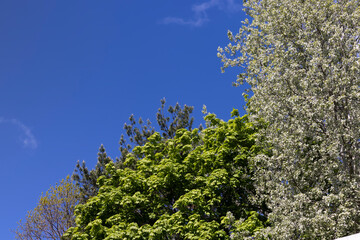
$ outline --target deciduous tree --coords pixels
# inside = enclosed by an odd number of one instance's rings
[[[166,112],[165,108],[166,102],[164,97],[161,101],[161,106],[158,110],[156,117],[156,122],[157,126],[153,126],[149,119],[148,119],[145,124],[141,117],[136,122],[134,115],[131,115],[129,119],[130,124],[124,124],[124,129],[126,132],[126,137],[122,134],[120,141],[120,149],[121,155],[117,161],[122,162],[125,160],[126,156],[134,147],[139,146],[143,146],[147,142],[149,137],[154,134],[156,129],[160,133],[164,140],[174,137],[177,130],[180,129],[187,129],[190,131],[192,130],[194,119],[191,115],[193,111],[194,107],[185,105],[182,108],[177,102],[175,106],[169,106]],[[200,130],[202,127],[200,124]],[[128,142],[125,140],[128,139]]]
[[[106,169],[112,177],[107,178],[102,176],[98,180],[100,187],[98,195],[88,200],[85,204],[77,206],[76,213],[76,227],[70,229],[63,237],[74,239],[197,239],[229,239],[231,235],[246,236],[252,236],[255,232],[264,227],[265,218],[261,207],[252,204],[248,199],[254,194],[253,179],[253,169],[248,160],[260,150],[255,145],[254,135],[256,128],[247,121],[247,117],[236,117],[228,122],[221,121],[214,114],[206,115],[207,127],[204,131],[179,129],[174,137],[166,140],[158,133],[154,133],[143,146],[138,146],[134,148],[133,152],[127,155],[124,165],[135,166],[130,168],[116,169],[113,163],[108,164]],[[233,114],[237,116],[238,112],[234,110]]]
[[[89,170],[84,160],[82,163],[78,162],[72,177],[73,179],[79,187],[80,191],[80,203],[84,203],[91,197],[96,195],[99,188],[95,181],[102,175],[106,175],[105,166],[113,160],[107,156],[104,146],[102,144],[99,150],[97,163],[94,169]],[[175,106],[170,106],[167,110],[167,114],[165,111],[166,98],[161,100],[161,106],[156,114],[158,127],[164,140],[172,138],[177,130],[182,128],[192,130],[194,118],[190,116],[194,108],[191,106],[184,105],[182,108],[177,102]],[[140,116],[137,122],[132,114],[129,119],[130,124],[124,124],[124,129],[127,137],[126,138],[122,135],[119,143],[120,145],[120,157],[116,159],[116,167],[121,169],[128,153],[130,153],[135,146],[143,146],[151,135],[155,133],[155,129],[148,119],[145,124]],[[200,124],[200,130],[202,127]]]
[[[355,0],[248,0],[243,3],[251,19],[245,21],[237,34],[227,33],[231,42],[226,48],[219,48],[219,55],[223,62],[223,69],[232,66],[244,67],[244,72],[240,73],[236,85],[245,81],[250,84],[253,95],[250,102],[252,120],[262,118],[271,125],[262,133],[267,139],[264,145],[271,146],[272,157],[259,156],[258,191],[266,194],[268,203],[272,210],[270,217],[273,226],[267,229],[268,233],[267,238],[284,239],[332,239],[360,231],[360,194],[359,190],[360,156],[359,142],[360,136],[360,24],[360,2]]]
[[[18,228],[14,231],[16,239],[27,240],[43,240],[47,239],[60,240],[61,237],[66,230],[75,225],[74,216],[74,209],[76,204],[78,203],[79,191],[75,184],[71,182],[69,176],[67,178],[49,189],[40,199],[38,205],[32,210],[28,212],[25,220],[18,223]]]

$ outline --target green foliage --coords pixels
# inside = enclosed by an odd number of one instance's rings
[[[237,117],[226,122],[219,119],[213,114],[209,114],[205,118],[208,127],[201,131],[195,129],[191,131],[184,129],[177,130],[174,137],[166,140],[158,133],[154,133],[143,146],[134,147],[132,154],[128,154],[124,163],[125,168],[117,169],[113,163],[109,163],[106,168],[109,177],[102,176],[97,180],[100,188],[97,196],[90,199],[84,204],[77,206],[76,211],[76,226],[68,230],[63,238],[80,239],[229,239],[231,234],[242,232],[244,236],[250,236],[261,228],[264,220],[260,216],[263,209],[250,203],[250,197],[254,195],[253,178],[253,170],[249,161],[259,150],[255,143],[254,135],[256,131],[255,127],[247,121],[247,117]],[[241,224],[230,225],[226,219],[229,214],[236,220],[245,219]]]
[[[165,112],[165,106],[166,102],[165,98],[161,100],[161,106],[156,114],[157,124],[158,131],[165,140],[174,137],[177,130],[180,129],[187,129],[191,132],[194,119],[191,115],[193,111],[194,107],[185,105],[182,108],[177,102],[175,106],[170,106]],[[126,142],[126,139],[124,135],[121,136],[120,143],[120,149],[121,155],[118,160],[120,164],[125,160],[126,156],[134,147],[139,146],[143,146],[147,142],[149,137],[155,133],[155,129],[149,119],[144,123],[141,117],[136,121],[134,115],[131,115],[129,119],[130,124],[125,123],[124,128],[127,137],[130,142]],[[200,125],[200,129],[202,128]]]
[[[236,220],[234,216],[231,212],[228,212],[226,216],[222,219],[222,224],[224,224],[232,230],[232,235],[230,236],[234,239],[253,239],[255,234],[264,228],[265,228],[268,223],[267,222],[264,216],[261,216],[258,212],[252,211],[247,214],[249,215],[247,219],[243,219]]]
[[[75,226],[74,213],[75,206],[78,202],[79,198],[79,188],[71,182],[69,176],[54,187],[52,187],[43,195],[41,197],[38,204],[34,210],[28,212],[25,221],[21,220],[18,224],[18,228],[14,231],[16,239],[26,240],[39,239],[60,239],[63,233],[71,227]]]
[[[106,164],[113,161],[107,156],[104,146],[102,144],[99,150],[97,163],[94,169],[90,170],[87,167],[84,160],[81,165],[78,161],[72,178],[80,188],[81,199],[80,197],[80,203],[84,203],[91,197],[95,196],[99,190],[99,186],[97,184],[97,179],[101,176],[107,174],[105,168]],[[191,131],[194,119],[194,118],[190,116],[194,107],[186,105],[182,108],[178,103],[174,106],[169,107],[166,115],[165,108],[166,101],[162,98],[161,102],[161,106],[158,110],[156,117],[157,117],[157,124],[162,136],[164,140],[174,137],[176,131],[183,128]],[[145,124],[140,116],[137,122],[132,114],[129,119],[130,124],[125,123],[124,127],[129,143],[127,142],[125,137],[122,135],[119,143],[121,156],[117,158],[115,164],[117,168],[123,168],[126,157],[132,150],[136,146],[142,146],[149,141],[148,138],[156,132],[149,119]],[[133,167],[128,163],[126,167]]]
[[[84,203],[91,197],[97,194],[99,188],[97,184],[97,179],[101,176],[106,174],[105,166],[110,162],[112,162],[111,158],[107,156],[105,149],[102,144],[99,149],[98,158],[97,164],[94,169],[89,171],[86,166],[85,162],[84,160],[80,166],[79,160],[74,173],[72,177],[76,184],[79,188],[80,192],[80,203]]]

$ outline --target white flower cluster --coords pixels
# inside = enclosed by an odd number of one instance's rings
[[[356,0],[247,0],[244,5],[252,21],[246,20],[236,35],[228,33],[231,43],[227,47],[218,49],[218,55],[222,60],[224,69],[231,66],[241,66],[245,71],[238,75],[237,85],[245,81],[250,84],[253,94],[249,103],[253,121],[264,120],[270,125],[262,132],[262,145],[268,148],[270,154],[258,156],[254,160],[258,166],[257,177],[257,189],[260,200],[265,200],[271,210],[269,216],[271,226],[258,233],[259,237],[274,239],[332,239],[360,232],[360,110],[360,2]]]

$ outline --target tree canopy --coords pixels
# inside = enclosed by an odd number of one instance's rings
[[[267,228],[267,238],[286,239],[332,239],[360,231],[360,193],[359,189],[360,157],[359,141],[360,137],[360,26],[360,2],[356,0],[306,0],[247,0],[244,4],[247,13],[251,18],[245,21],[237,34],[228,31],[228,36],[231,42],[226,48],[219,48],[218,56],[223,60],[223,69],[232,66],[240,66],[245,70],[238,75],[237,85],[245,81],[250,84],[253,95],[250,101],[251,119],[255,121],[260,118],[270,124],[261,134],[267,140],[262,142],[263,147],[271,146],[272,157],[258,155],[257,192],[266,199],[272,211],[269,217],[273,227]]]
[[[262,213],[264,208],[250,203],[250,197],[254,195],[253,178],[253,169],[249,161],[259,150],[255,144],[254,135],[256,128],[247,121],[247,117],[236,117],[226,122],[216,118],[215,114],[208,114],[206,118],[208,127],[202,131],[181,129],[177,131],[174,137],[164,141],[159,133],[154,133],[143,146],[137,146],[126,158],[123,169],[116,169],[113,163],[109,163],[106,168],[110,177],[102,176],[97,180],[100,187],[98,195],[90,199],[84,204],[77,206],[76,211],[76,227],[70,228],[63,238],[80,239],[229,239],[231,235],[251,236],[255,232],[264,226],[265,218]]]
[[[67,229],[75,225],[74,216],[74,212],[75,206],[78,202],[79,198],[79,191],[76,185],[71,182],[69,177],[68,177],[49,189],[44,196],[42,195],[37,206],[32,210],[28,212],[25,221],[21,220],[18,224],[18,228],[14,231],[16,239],[29,240],[38,239],[36,240],[48,239],[59,240]]]
[[[105,165],[113,161],[106,153],[105,149],[102,144],[99,149],[97,163],[94,169],[88,170],[84,160],[80,166],[80,161],[78,161],[72,178],[78,187],[79,187],[80,195],[79,197],[80,203],[84,203],[90,198],[96,195],[98,191],[99,187],[97,184],[97,179],[106,173]]]
[[[191,131],[192,129],[194,119],[191,115],[194,107],[185,105],[182,108],[177,102],[175,106],[169,106],[166,112],[165,109],[166,101],[164,97],[161,101],[161,106],[156,114],[157,126],[164,140],[174,137],[176,131],[183,128]],[[106,174],[105,165],[114,160],[106,155],[105,147],[102,144],[99,149],[97,164],[94,169],[89,170],[86,165],[85,160],[81,163],[78,161],[74,172],[72,176],[73,179],[79,187],[80,191],[80,203],[84,203],[91,197],[97,194],[99,187],[97,184],[97,179],[101,176]],[[131,152],[134,147],[139,146],[143,146],[148,140],[151,135],[155,133],[155,128],[152,124],[149,119],[145,123],[140,116],[137,122],[133,114],[129,118],[129,124],[125,123],[124,126],[126,137],[122,133],[120,140],[120,157],[116,158],[115,164],[116,168],[122,168],[127,155]],[[200,125],[199,130],[203,127]]]

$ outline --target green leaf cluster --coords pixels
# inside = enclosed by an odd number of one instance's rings
[[[182,108],[177,102],[175,106],[170,106],[165,110],[166,101],[164,97],[161,101],[161,106],[156,114],[156,123],[161,135],[164,139],[173,138],[177,130],[183,128],[191,131],[192,129],[194,119],[191,115],[193,111],[194,107],[185,105]],[[114,160],[107,156],[104,146],[102,144],[99,149],[97,164],[94,169],[89,170],[86,165],[85,160],[81,163],[78,161],[74,172],[72,178],[80,189],[81,198],[80,199],[80,203],[85,203],[90,198],[98,194],[99,187],[97,184],[97,180],[101,175],[107,175],[105,165]],[[122,134],[119,142],[120,157],[116,159],[115,164],[117,168],[124,168],[123,164],[128,154],[137,146],[143,146],[155,132],[155,128],[148,118],[145,124],[141,117],[136,121],[134,115],[129,116],[129,124],[125,123],[124,126],[125,136]],[[202,127],[200,124],[199,128],[201,131]],[[138,158],[142,158],[142,156],[137,156]]]
[[[201,131],[195,129],[191,131],[184,129],[178,129],[173,139],[165,139],[158,133],[153,134],[144,145],[135,147],[132,153],[127,156],[122,169],[117,169],[112,162],[107,165],[106,170],[109,175],[98,178],[99,190],[98,195],[90,199],[84,204],[76,206],[76,227],[70,228],[62,238],[67,239],[208,239],[229,239],[231,235],[243,233],[244,236],[250,236],[265,224],[261,208],[252,204],[250,198],[254,195],[253,176],[253,170],[250,159],[261,150],[255,145],[255,134],[257,130],[248,120],[247,116],[239,117],[236,110],[232,113],[235,118],[226,122],[219,119],[213,114],[209,114],[205,117],[207,128]]]

